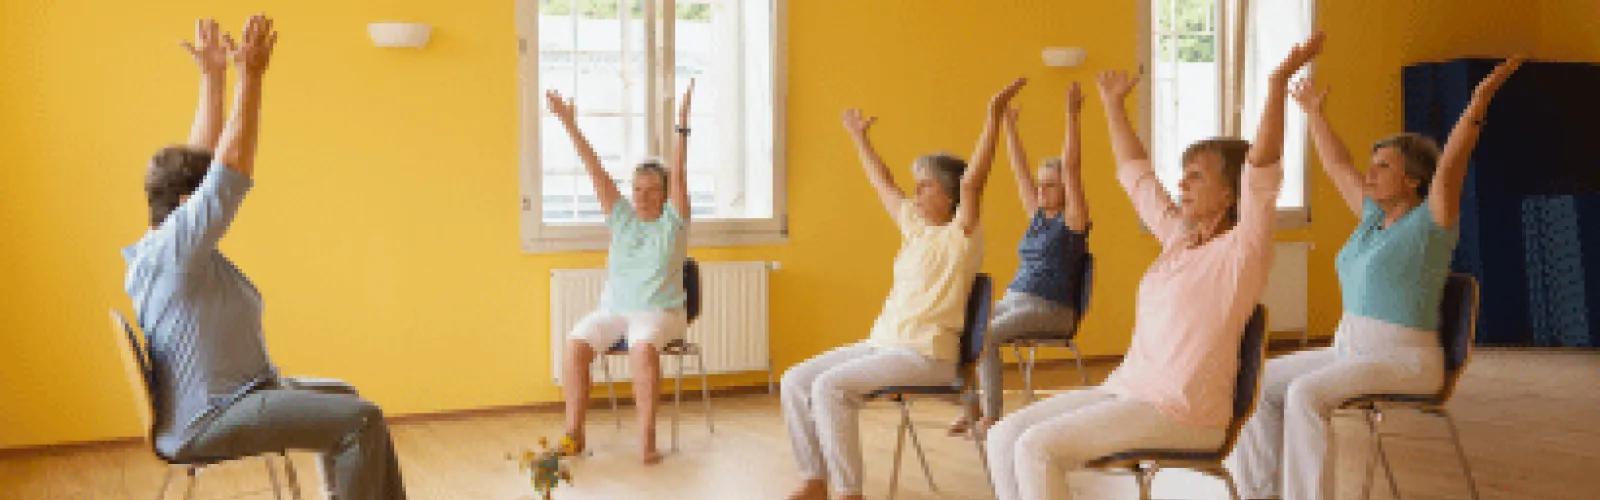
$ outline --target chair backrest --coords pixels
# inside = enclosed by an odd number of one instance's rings
[[[1225,454],[1231,451],[1239,433],[1253,413],[1257,399],[1261,377],[1266,359],[1267,312],[1264,306],[1256,305],[1245,327],[1239,349],[1239,360],[1234,389],[1233,408],[1233,416],[1228,425],[1225,441],[1221,449]]]
[[[110,325],[114,341],[119,347],[118,351],[123,365],[126,381],[135,400],[141,423],[148,433],[153,430],[153,422],[152,389],[154,376],[144,343],[139,334],[118,310],[110,309]]]
[[[1089,309],[1093,287],[1094,267],[1094,261],[1093,254],[1086,252],[1084,256],[1081,270],[1077,300],[1076,322],[1081,324],[1085,315]]]
[[[1479,304],[1479,286],[1477,281],[1472,275],[1461,273],[1452,273],[1446,281],[1441,305],[1439,331],[1440,338],[1445,357],[1445,381],[1439,395],[1440,401],[1447,401],[1453,393],[1457,381],[1469,359],[1475,339]]]
[[[969,366],[976,363],[984,346],[984,339],[989,323],[993,294],[991,277],[985,273],[978,273],[975,278],[966,308],[965,322],[961,337],[960,365]]]
[[[683,276],[684,280],[684,286],[687,296],[685,308],[688,322],[692,324],[700,316],[702,305],[702,298],[699,268],[697,261],[692,258],[686,258],[684,262]]]

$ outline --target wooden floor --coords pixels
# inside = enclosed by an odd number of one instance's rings
[[[1452,405],[1484,499],[1600,499],[1600,353],[1478,351]],[[635,462],[632,432],[614,430],[606,411],[595,412],[591,426],[593,455],[574,462],[575,484],[557,491],[558,500],[611,499],[781,499],[796,483],[795,470],[776,397],[760,395],[716,399],[716,434],[707,434],[702,412],[686,412],[680,450],[658,466],[646,467]],[[507,455],[560,433],[560,416],[552,412],[525,411],[452,418],[420,418],[393,426],[411,499],[513,500],[534,498],[527,482]],[[144,445],[126,445],[0,453],[0,499],[153,499],[164,469]],[[972,443],[941,433],[956,408],[944,402],[926,401],[915,406],[915,416],[941,492],[932,493],[914,462],[907,461],[900,499],[991,499]],[[1454,456],[1445,440],[1388,442],[1405,499],[1468,498]],[[861,423],[867,461],[867,492],[871,498],[886,498],[897,414],[888,403],[875,403],[864,413]],[[197,498],[272,498],[263,462],[255,460],[224,465],[201,475]],[[1366,434],[1356,419],[1343,417],[1336,426],[1340,435],[1340,499],[1355,498]],[[1184,471],[1165,471],[1156,481],[1157,498],[1226,498],[1224,489],[1213,480]],[[1082,498],[1135,498],[1131,478],[1081,472],[1071,477]],[[1428,417],[1394,415],[1389,422],[1420,436],[1443,436],[1446,429]],[[1052,368],[1042,376],[1045,384],[1062,388],[1078,378],[1071,370]],[[314,456],[293,455],[304,482],[316,484]],[[316,487],[307,487],[307,500],[324,498]],[[1108,367],[1095,365],[1091,379],[1099,380]],[[1387,498],[1385,483],[1379,483],[1374,497]]]

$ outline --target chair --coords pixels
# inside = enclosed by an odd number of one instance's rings
[[[1037,349],[1042,345],[1049,346],[1062,346],[1070,349],[1073,353],[1081,385],[1088,386],[1089,382],[1083,363],[1083,357],[1076,345],[1075,338],[1080,329],[1089,307],[1093,280],[1093,255],[1086,252],[1081,270],[1074,323],[1068,329],[1025,333],[1006,341],[1011,345],[1018,360],[1022,363],[1025,387],[1024,392],[1026,400],[1030,403],[1036,399],[1032,387],[1032,378],[1036,362]],[[1024,346],[1030,348],[1029,354],[1024,363],[1021,351]]]
[[[951,384],[930,386],[893,386],[881,388],[866,395],[866,399],[887,398],[899,405],[901,417],[897,432],[897,440],[890,482],[889,500],[896,498],[906,436],[909,434],[931,491],[938,491],[910,415],[910,396],[916,395],[935,396],[960,396],[966,389],[966,380],[970,380],[974,365],[984,346],[983,338],[988,326],[992,302],[992,281],[989,275],[981,273],[976,276],[967,302],[965,323],[960,339],[960,357],[957,368],[963,376]],[[987,460],[981,441],[974,440],[987,477]]]
[[[1239,367],[1236,375],[1233,414],[1227,426],[1225,440],[1219,448],[1208,450],[1144,449],[1119,452],[1085,463],[1087,469],[1126,470],[1135,475],[1139,487],[1141,500],[1149,500],[1151,496],[1151,484],[1156,473],[1163,468],[1184,468],[1198,471],[1224,481],[1233,500],[1241,500],[1232,473],[1224,467],[1223,461],[1230,454],[1240,432],[1254,411],[1265,357],[1267,315],[1264,306],[1257,305],[1245,328],[1239,351]]]
[[[668,342],[660,348],[661,356],[675,356],[676,373],[674,377],[674,401],[672,417],[671,449],[677,450],[681,407],[683,368],[683,357],[694,355],[702,384],[702,398],[706,414],[706,423],[709,433],[715,432],[709,389],[709,380],[704,361],[703,352],[699,345],[684,339],[677,339]],[[688,257],[683,264],[684,285],[687,296],[685,311],[690,326],[700,316],[702,305],[702,295],[698,262]],[[600,359],[604,381],[608,390],[611,409],[617,428],[621,428],[621,415],[618,409],[615,384],[612,379],[609,359],[613,356],[627,356],[629,347],[625,336],[603,353]]]
[[[157,457],[169,465],[156,500],[164,498],[176,471],[181,468],[188,481],[183,498],[187,500],[192,498],[198,481],[198,474],[207,467],[219,463],[249,457],[218,457],[199,460],[177,460],[165,455],[155,448],[154,434],[156,413],[153,408],[155,375],[144,344],[138,334],[119,311],[112,309],[110,315],[112,333],[124,348],[118,350],[125,370],[126,380],[138,406],[141,423],[147,430],[146,437]],[[302,496],[293,464],[281,450],[280,452],[259,455],[265,462],[275,498],[280,500],[284,499],[274,458],[283,458],[285,473],[290,490],[296,500],[300,500]]]
[[[1393,498],[1397,500],[1401,498],[1394,474],[1387,459],[1381,438],[1401,436],[1379,432],[1385,409],[1410,409],[1442,419],[1446,423],[1472,497],[1478,500],[1479,494],[1455,424],[1445,405],[1453,394],[1455,387],[1469,360],[1476,333],[1479,301],[1479,285],[1475,278],[1468,274],[1454,273],[1447,278],[1441,307],[1440,338],[1445,357],[1445,378],[1440,390],[1433,394],[1369,394],[1347,400],[1339,408],[1361,411],[1367,422],[1372,445],[1367,457],[1367,471],[1363,481],[1362,498],[1369,500],[1377,462],[1382,464]]]

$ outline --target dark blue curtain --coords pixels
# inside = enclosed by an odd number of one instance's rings
[[[1593,347],[1600,344],[1600,248],[1600,129],[1600,66],[1583,63],[1527,63],[1511,78],[1492,103],[1480,140],[1471,159],[1462,197],[1461,237],[1452,268],[1476,276],[1482,286],[1478,338],[1479,344]],[[1444,144],[1478,83],[1499,60],[1462,59],[1408,66],[1403,70],[1405,129],[1427,135]]]

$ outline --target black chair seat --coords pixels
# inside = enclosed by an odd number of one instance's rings
[[[1198,463],[1213,464],[1221,461],[1225,458],[1224,454],[1216,450],[1132,450],[1108,455],[1086,463],[1087,468],[1116,468],[1130,466],[1145,462],[1154,462],[1182,468],[1182,463]]]
[[[927,386],[893,386],[881,388],[869,393],[867,397],[881,397],[903,395],[960,395],[965,389],[964,384],[957,382],[949,385]]]
[[[1369,406],[1375,403],[1402,403],[1422,405],[1438,405],[1443,403],[1438,394],[1371,394],[1360,396],[1346,400],[1340,408],[1359,408]]]
[[[670,340],[659,349],[664,354],[692,353],[698,346],[683,339]],[[607,350],[604,354],[613,355],[627,354],[629,350],[626,340],[621,340]]]

